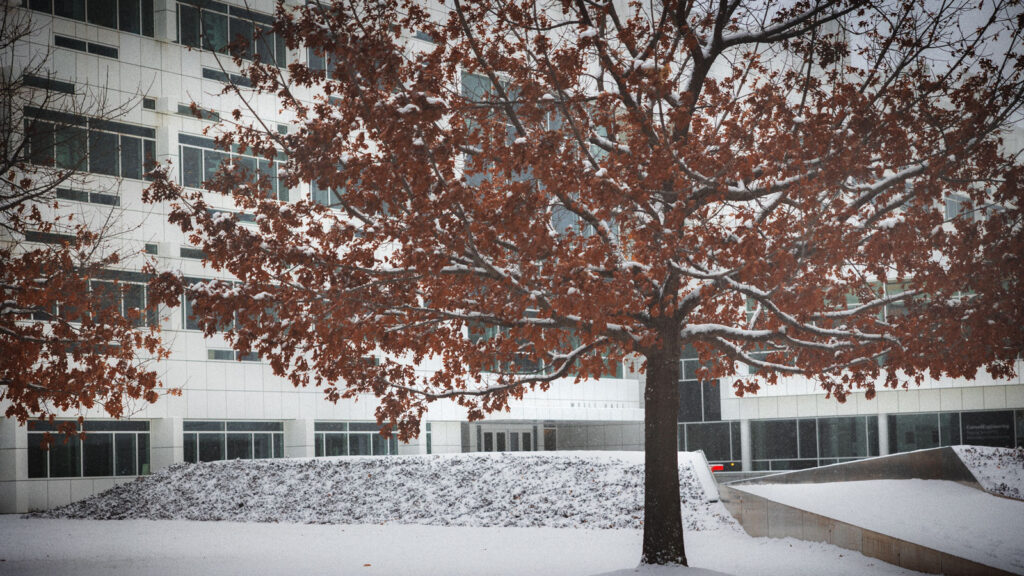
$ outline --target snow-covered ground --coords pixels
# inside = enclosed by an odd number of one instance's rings
[[[832,545],[788,539],[751,538],[700,483],[702,458],[680,453],[687,553],[693,569],[646,567],[636,573],[642,538],[642,453],[579,453],[469,455],[235,461],[176,466],[79,503],[28,518],[0,517],[0,574],[22,575],[72,573],[81,576],[132,574],[353,574],[436,575],[481,574],[701,576],[717,572],[738,575],[884,575],[914,573]],[[1024,553],[1024,511],[990,509],[981,504],[973,511],[957,509],[964,495],[944,490],[934,502],[916,485],[886,484],[864,489],[832,485],[814,497],[844,511],[865,514],[856,524],[876,520],[908,530],[940,529],[953,519],[967,526],[954,529],[961,539],[986,526],[1004,526],[991,548],[1014,571]],[[1016,507],[1024,504],[970,489],[970,493]],[[802,491],[828,485],[788,486]]]
[[[741,489],[768,499],[915,543],[1019,574],[1024,574],[1024,503],[1000,497],[950,481],[912,479],[908,480],[880,480],[811,484],[777,484],[743,485]]]
[[[971,471],[985,490],[995,494],[1024,501],[1024,449],[1017,449],[971,446],[954,446],[953,448],[964,463]]]
[[[543,528],[488,528],[400,525],[329,525],[137,520],[114,521],[25,519],[15,516],[0,516],[0,575],[151,576],[379,575],[400,576],[590,576],[613,573],[617,576],[708,576],[708,570],[739,576],[885,576],[918,574],[830,545],[787,539],[753,539],[733,525],[686,534],[687,555],[694,570],[648,568],[634,573],[641,549],[641,531]]]

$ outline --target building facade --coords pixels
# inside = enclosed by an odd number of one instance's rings
[[[611,377],[579,383],[560,381],[513,404],[510,411],[472,424],[456,404],[437,403],[430,409],[418,439],[406,445],[377,435],[374,397],[328,403],[319,390],[293,387],[257,357],[238,357],[219,334],[206,339],[190,316],[189,301],[178,308],[160,311],[158,319],[172,357],[157,364],[164,383],[183,391],[151,404],[139,401],[124,421],[107,420],[97,411],[84,413],[86,438],[55,443],[48,452],[38,447],[47,425],[0,419],[0,514],[45,509],[74,501],[177,463],[243,458],[416,454],[483,451],[634,450],[643,449],[643,376],[628,369]],[[222,92],[226,81],[241,81],[238,68],[217,50],[231,37],[269,26],[273,7],[270,0],[230,3],[188,0],[26,0],[25,6],[9,8],[31,15],[34,28],[14,62],[46,54],[46,73],[31,89],[87,98],[99,95],[122,111],[114,121],[91,122],[86,114],[78,119],[88,134],[73,145],[51,144],[55,158],[85,159],[89,182],[58,190],[61,209],[100,222],[114,211],[128,251],[141,254],[113,273],[123,282],[137,282],[139,289],[120,305],[145,308],[145,277],[140,274],[144,254],[166,270],[179,270],[186,278],[200,281],[218,277],[202,265],[203,256],[165,216],[166,207],[142,202],[145,160],[170,161],[181,184],[197,188],[228,155],[276,179],[276,166],[269,162],[216,149],[205,130],[239,103]],[[679,449],[703,449],[711,462],[732,470],[787,470],[895,452],[959,443],[1010,446],[1024,445],[1024,364],[1018,361],[1016,380],[996,381],[986,377],[928,382],[919,388],[880,391],[872,401],[857,393],[841,404],[824,396],[811,382],[791,377],[753,397],[736,397],[728,381],[701,382],[696,378],[697,360],[683,360]],[[270,35],[253,47],[262,57],[286,61],[298,58],[327,67],[314,54],[291,51]],[[271,97],[259,95],[252,104],[262,120],[286,133],[291,125]],[[280,201],[324,196],[309,186],[288,189],[274,184]],[[201,101],[205,119],[195,118],[189,104]],[[216,210],[234,211],[226,200],[214,198]],[[44,122],[50,111],[26,110]],[[29,243],[51,241],[44,234],[26,238]],[[415,36],[409,42],[430,42],[428,37]]]

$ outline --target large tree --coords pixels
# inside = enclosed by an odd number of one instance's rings
[[[313,56],[280,69],[257,62],[246,70],[254,93],[275,95],[298,124],[288,136],[266,130],[243,105],[218,141],[269,159],[286,154],[285,183],[313,182],[317,201],[278,202],[267,198],[267,178],[251,178],[244,165],[226,165],[204,187],[255,213],[255,226],[208,210],[207,192],[183,190],[165,177],[149,190],[152,199],[173,201],[172,219],[207,251],[208,263],[238,279],[187,286],[171,274],[158,282],[167,291],[187,290],[210,333],[235,316],[229,336],[240,351],[255,350],[296,385],[321,385],[331,401],[371,392],[381,399],[377,417],[408,438],[432,400],[453,398],[475,420],[561,378],[599,378],[615,362],[635,357],[645,372],[645,516],[642,561],[685,564],[676,454],[681,352],[688,345],[699,351],[705,378],[729,378],[739,395],[788,375],[812,378],[840,402],[855,390],[905,386],[931,376],[973,377],[979,368],[1007,377],[1024,342],[1021,164],[1001,148],[1001,136],[1018,117],[1022,100],[1020,3],[803,1],[610,2],[585,0],[449,0],[428,10],[412,1],[343,1],[279,8],[276,32]],[[415,370],[427,358],[439,367],[429,375]],[[739,375],[742,364],[757,368],[757,379]],[[947,217],[942,206],[951,197],[960,209]],[[245,100],[251,89],[228,87]]]
[[[156,330],[153,303],[146,303],[144,283],[123,284],[115,270],[134,258],[137,267],[142,246],[126,247],[120,209],[108,206],[118,193],[118,180],[89,175],[89,127],[100,127],[122,116],[141,99],[120,103],[55,78],[49,55],[29,43],[39,33],[29,10],[7,3],[0,10],[0,351],[0,406],[7,418],[53,420],[56,416],[79,415],[92,408],[114,418],[130,415],[134,398],[154,403],[158,397],[159,381],[151,361],[165,355]],[[141,175],[143,156],[142,140],[136,142],[136,178]],[[103,205],[90,207],[70,200],[91,198],[105,197]],[[69,435],[78,430],[74,422],[63,422],[61,430]],[[118,157],[118,150],[106,150],[108,156]]]

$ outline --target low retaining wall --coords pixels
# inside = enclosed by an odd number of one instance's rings
[[[770,500],[743,490],[743,485],[843,482],[882,479],[931,479],[953,481],[979,489],[980,485],[952,448],[944,447],[857,461],[736,481],[719,486],[720,498],[727,509],[750,535],[757,537],[792,538],[833,544],[910,570],[950,576],[1011,576],[1012,573],[847,523]]]
[[[1008,572],[930,548],[776,502],[744,491],[740,488],[732,486],[720,486],[719,491],[722,501],[728,510],[751,536],[781,538],[790,537],[807,541],[824,542],[857,552],[911,570],[949,576],[1014,576]]]

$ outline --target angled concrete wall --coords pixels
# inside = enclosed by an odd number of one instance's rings
[[[750,535],[757,537],[791,538],[828,543],[911,570],[949,576],[1010,576],[1012,573],[843,522],[776,502],[742,491],[741,485],[719,486],[720,497],[727,509]]]

